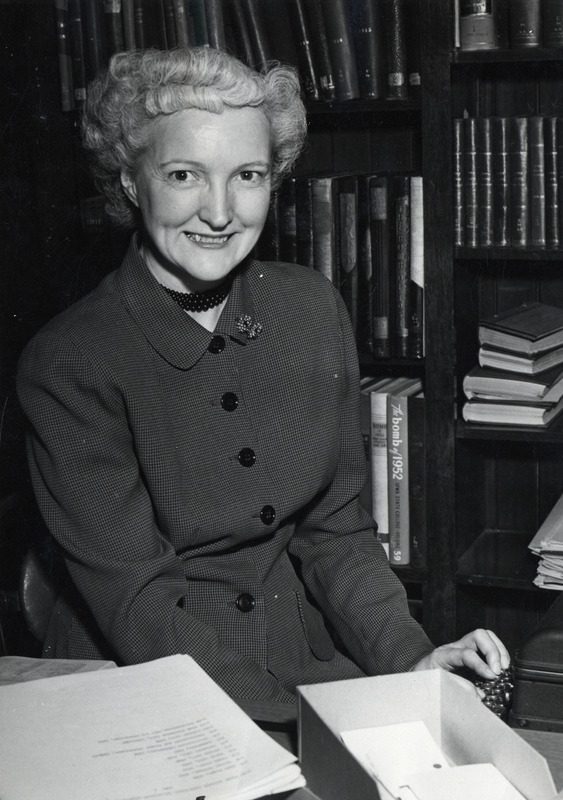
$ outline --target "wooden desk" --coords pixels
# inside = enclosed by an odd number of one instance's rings
[[[513,729],[526,741],[530,744],[541,754],[547,759],[557,790],[560,793],[563,789],[563,733],[557,733],[545,731],[520,729]]]

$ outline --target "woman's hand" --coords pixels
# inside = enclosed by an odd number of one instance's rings
[[[458,641],[440,646],[422,659],[413,667],[414,671],[439,668],[451,671],[461,668],[469,669],[482,678],[489,680],[496,678],[502,670],[507,669],[510,664],[510,657],[505,647],[498,637],[491,631],[483,629],[478,629],[467,634]]]

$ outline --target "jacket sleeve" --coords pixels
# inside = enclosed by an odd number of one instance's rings
[[[368,675],[407,671],[434,647],[422,629],[409,613],[404,587],[393,572],[382,546],[376,539],[373,520],[360,504],[359,495],[366,478],[366,461],[359,423],[359,371],[356,347],[347,311],[339,294],[334,291],[337,321],[341,335],[340,368],[343,377],[342,390],[339,462],[331,482],[326,489],[303,513],[290,546],[292,554],[300,561],[302,578],[325,615],[352,656]]]
[[[182,652],[190,655],[233,697],[290,702],[294,699],[271,674],[254,662],[222,645],[213,628],[192,616],[182,606],[187,584],[181,560],[158,528],[150,498],[140,473],[122,396],[113,377],[91,362],[73,342],[48,331],[35,338],[23,354],[18,373],[18,396],[30,424],[28,454],[31,474],[38,503],[50,531],[60,545],[74,583],[119,663],[134,664]]]

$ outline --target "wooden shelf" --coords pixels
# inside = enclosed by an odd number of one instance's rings
[[[551,262],[555,261],[560,262],[563,260],[563,249],[529,248],[499,247],[478,247],[474,248],[466,247],[455,247],[455,258],[459,260],[470,260],[485,262],[489,261],[493,262],[498,261],[527,261],[534,262],[535,269],[537,266],[536,262],[546,261]]]
[[[458,65],[469,66],[473,65],[492,64],[536,62],[563,62],[563,50],[533,47],[531,48],[519,48],[469,51],[455,50],[452,54],[451,60],[453,66]]]
[[[532,443],[563,443],[563,414],[545,428],[536,428],[532,426],[522,426],[482,424],[458,420],[456,426],[456,438],[461,439],[512,441]]]
[[[456,578],[457,583],[531,591],[541,591],[532,583],[537,573],[538,558],[531,553],[528,546],[534,534],[529,532],[484,530],[459,560]]]

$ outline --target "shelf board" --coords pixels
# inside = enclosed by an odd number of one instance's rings
[[[400,579],[404,583],[423,583],[428,578],[428,572],[426,568],[420,567],[414,567],[409,565],[403,566],[390,564],[393,571]]]
[[[563,443],[563,414],[545,428],[538,428],[531,426],[498,425],[469,422],[459,419],[456,423],[456,438],[460,439],[522,441],[533,443]]]
[[[456,247],[454,252],[456,259],[461,260],[498,261],[512,260],[537,262],[540,261],[561,261],[563,258],[563,250],[559,249],[533,248],[497,247]]]
[[[322,102],[306,102],[307,113],[311,121],[317,119],[325,121],[327,118],[334,117],[340,118],[347,114],[353,115],[364,114],[398,115],[419,116],[421,112],[421,105],[419,101],[410,99],[402,100],[375,99],[371,100],[361,99],[354,99],[346,101]]]
[[[493,63],[535,62],[546,61],[563,62],[563,49],[552,49],[533,47],[533,48],[480,50],[470,51],[457,50],[452,53],[451,58],[452,65],[464,65],[462,66],[474,65],[478,66],[482,64]]]
[[[528,546],[534,534],[529,532],[513,531],[485,530],[478,537],[472,545],[459,559],[455,582],[462,584],[533,591],[540,591],[532,582],[537,573],[538,559],[529,551]]]
[[[361,367],[373,368],[379,371],[388,371],[396,372],[403,369],[412,372],[423,371],[425,362],[423,358],[378,358],[368,353],[363,353],[359,352],[359,362]]]

